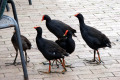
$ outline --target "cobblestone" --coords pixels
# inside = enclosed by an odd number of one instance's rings
[[[27,37],[32,43],[33,47],[32,49],[27,51],[30,58],[30,63],[28,63],[27,68],[29,76],[29,80],[120,80],[120,52],[119,54],[120,48],[120,1],[118,0],[32,0],[33,5],[29,5],[29,4],[27,0],[14,0],[16,7],[17,12],[20,26],[21,34]],[[36,31],[33,27],[37,25],[42,27],[43,31],[43,37],[47,39],[55,41],[57,38],[46,28],[45,21],[41,22],[42,16],[42,15],[47,14],[53,19],[57,19],[62,21],[68,24],[73,28],[77,30],[77,34],[76,32],[77,37],[72,37],[75,41],[76,45],[76,49],[75,50],[70,56],[65,58],[67,64],[72,64],[73,68],[67,68],[67,72],[64,74],[56,73],[46,74],[39,72],[42,71],[48,71],[48,65],[47,65],[40,64],[46,60],[37,48],[35,39],[36,35]],[[101,59],[105,62],[99,65],[87,63],[84,59],[89,60],[93,59],[93,50],[88,47],[82,38],[80,33],[78,20],[74,15],[79,12],[83,14],[85,19],[85,23],[97,29],[98,29],[108,36],[110,40],[112,43],[112,48],[107,48],[98,50],[100,51]],[[15,55],[15,51],[11,42],[11,37],[13,33],[13,28],[7,29],[1,29],[0,32],[0,80],[23,80],[23,73],[22,66],[20,65],[14,66],[12,65],[7,67],[5,63],[12,63],[14,59]],[[57,70],[56,66],[52,66],[52,71],[61,71],[64,69],[60,66]],[[4,14],[11,16],[12,18],[13,16],[10,4],[10,10],[11,11],[7,12],[6,9]],[[20,62],[20,55],[18,55],[17,62]]]

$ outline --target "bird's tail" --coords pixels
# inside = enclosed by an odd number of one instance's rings
[[[110,43],[106,44],[107,46],[107,47],[111,48],[112,47]]]
[[[63,55],[68,56],[69,56],[69,53],[66,53]]]
[[[74,34],[76,33],[71,34],[75,37],[78,37]]]
[[[78,37],[74,34],[76,33],[76,30],[72,29],[71,31],[73,36],[76,37]]]

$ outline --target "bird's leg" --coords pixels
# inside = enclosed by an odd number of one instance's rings
[[[92,61],[91,59],[91,62],[95,62],[96,61],[95,57],[96,59],[96,50],[94,50],[94,57]]]
[[[16,56],[14,60],[13,65],[17,66],[16,65],[16,61],[18,54],[18,50],[16,50]]]
[[[66,65],[65,62],[64,57],[63,59],[63,63],[65,66],[66,67],[74,68],[75,67],[71,67],[71,63],[70,65]]]
[[[26,64],[27,66],[27,53],[28,52],[24,51],[25,53]],[[29,61],[28,60],[28,62],[29,62]]]
[[[57,62],[59,61],[56,59],[56,64],[58,69],[59,67],[59,66]]]
[[[57,66],[59,66],[57,63],[58,62],[60,62],[58,60],[53,60],[53,63],[50,65],[53,65],[55,61],[58,61],[56,63]],[[50,64],[46,61],[47,62],[42,62],[43,65],[48,65]]]
[[[61,59],[59,59],[64,69],[62,72],[63,75],[65,71],[66,73],[67,69],[65,67],[64,61],[63,63]]]
[[[52,61],[54,62],[50,65],[54,66],[53,65],[56,60],[57,69],[58,67],[59,69],[59,65],[57,64],[58,60],[56,59]]]
[[[25,51],[26,65],[27,65],[27,62],[30,62],[30,59],[29,56],[27,56],[27,52]],[[28,58],[28,59],[27,58]],[[28,59],[29,59],[29,60]]]
[[[98,64],[102,63],[100,62],[105,63],[101,60],[100,55],[98,49],[97,52],[99,61]]]
[[[63,57],[63,63],[65,66],[65,61]]]
[[[26,64],[27,66],[27,54],[25,50],[25,54]]]
[[[16,61],[18,54],[18,49],[14,49],[16,50],[16,55],[13,63],[4,63],[8,65],[5,66],[14,65],[16,66],[17,64],[16,65]]]
[[[52,67],[55,61],[56,61],[57,68],[59,68],[59,66],[57,62],[59,61],[56,59],[54,61],[53,59]]]
[[[95,56],[96,58],[96,50],[94,50],[94,58],[91,60],[84,60],[87,61],[88,63],[95,62],[96,61]]]
[[[28,55],[28,59],[29,59],[27,62],[30,62],[30,58]]]
[[[39,71],[47,74],[51,73],[51,61],[49,59],[49,68],[48,72]]]
[[[53,66],[53,65],[55,61],[54,59],[53,62],[51,65]]]
[[[51,71],[51,61],[49,59],[49,69],[48,73],[52,72]]]

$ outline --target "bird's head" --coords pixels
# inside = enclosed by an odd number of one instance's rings
[[[39,26],[35,26],[34,29],[36,29],[38,34],[42,35],[42,28]]]
[[[84,18],[82,14],[80,13],[78,13],[73,16],[77,17],[80,21],[83,20],[84,20]]]
[[[47,20],[51,20],[51,18],[47,15],[43,15],[42,20],[40,21]]]
[[[66,30],[63,36],[68,37],[72,37],[72,35],[71,31],[67,30]]]
[[[66,36],[68,32],[68,30],[66,30],[63,36]]]

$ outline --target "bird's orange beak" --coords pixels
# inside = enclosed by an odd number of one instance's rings
[[[76,16],[80,13],[78,13],[73,16]]]
[[[44,19],[44,14],[43,16],[41,21],[45,20]]]
[[[66,36],[68,32],[68,30],[66,30],[65,34],[62,36]]]
[[[34,29],[38,28],[39,27],[41,26],[35,26]]]

